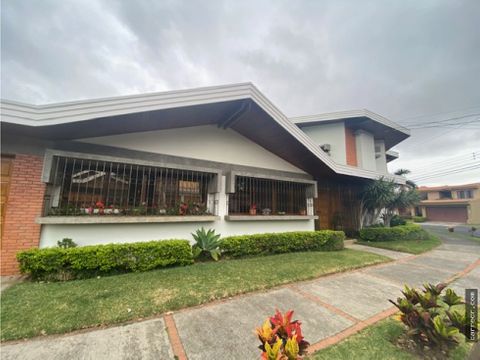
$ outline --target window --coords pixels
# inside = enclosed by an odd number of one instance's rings
[[[51,215],[201,215],[206,215],[214,212],[214,198],[208,194],[208,187],[215,175],[211,173],[140,165],[123,163],[64,157],[57,156],[53,158],[52,169],[52,180],[49,186],[49,197],[46,202],[46,214]]]
[[[452,199],[452,195],[451,191],[439,191],[439,198],[442,199]]]
[[[236,176],[235,187],[235,193],[229,194],[228,203],[228,211],[229,215],[240,215],[244,214],[255,215],[307,215],[307,188],[311,185],[303,183],[240,176]]]
[[[466,199],[473,198],[473,194],[472,190],[460,190],[462,191],[457,191],[457,197],[461,199]]]

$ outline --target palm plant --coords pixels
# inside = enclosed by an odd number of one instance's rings
[[[411,173],[411,171],[410,170],[401,168],[394,172],[395,175],[400,176],[405,176]],[[411,188],[417,188],[417,184],[413,181],[408,179],[406,181],[406,185]]]
[[[414,188],[405,189],[391,181],[387,181],[383,177],[377,180],[368,182],[361,194],[360,205],[361,203],[361,227],[370,225],[378,219],[382,213],[382,216],[385,226],[390,226],[390,221],[398,208],[407,208],[416,204],[419,200],[419,196],[417,190]]]
[[[221,235],[219,234],[215,234],[215,230],[211,229],[207,231],[203,228],[199,229],[194,233],[192,235],[196,242],[193,246],[192,249],[194,257],[197,258],[201,256],[204,257],[208,257],[208,255],[216,261],[218,261],[221,253],[219,248],[220,242],[219,240]]]

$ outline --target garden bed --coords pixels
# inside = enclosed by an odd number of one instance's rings
[[[402,323],[392,318],[389,318],[367,328],[335,345],[320,351],[310,356],[307,360],[321,360],[326,359],[347,360],[351,360],[352,356],[357,360],[386,359],[411,360],[424,358],[423,354],[420,354],[406,350],[398,343],[404,332],[404,327]],[[467,358],[472,345],[464,342],[450,353],[449,359],[456,360],[463,360]]]

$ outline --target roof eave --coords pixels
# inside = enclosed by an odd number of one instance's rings
[[[6,100],[1,100],[2,122],[37,127],[41,126],[65,124],[133,113],[221,102],[245,99],[251,99],[269,115],[281,126],[320,160],[338,174],[370,179],[377,179],[383,176],[391,179],[399,183],[405,183],[404,178],[357,168],[336,163],[315,144],[311,138],[307,135],[289,119],[267,98],[251,83],[243,83],[239,84],[226,85],[185,90],[126,96],[43,105],[32,105]]]

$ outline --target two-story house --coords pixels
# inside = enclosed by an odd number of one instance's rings
[[[419,187],[419,191],[422,199],[420,203],[414,210],[414,215],[426,217],[430,221],[454,222],[472,224],[480,224],[480,182],[471,184],[447,186],[429,187]]]
[[[389,149],[409,136],[408,130],[380,116],[365,110],[289,119],[251,83],[43,105],[33,105],[4,100],[1,104],[2,145],[2,274],[17,272],[15,253],[24,248],[53,246],[67,236],[80,245],[176,238],[191,239],[191,233],[201,227],[211,228],[224,235],[336,228],[353,231],[359,227],[359,193],[366,182],[384,176],[404,184],[405,178],[387,174],[386,163],[398,155]]]

